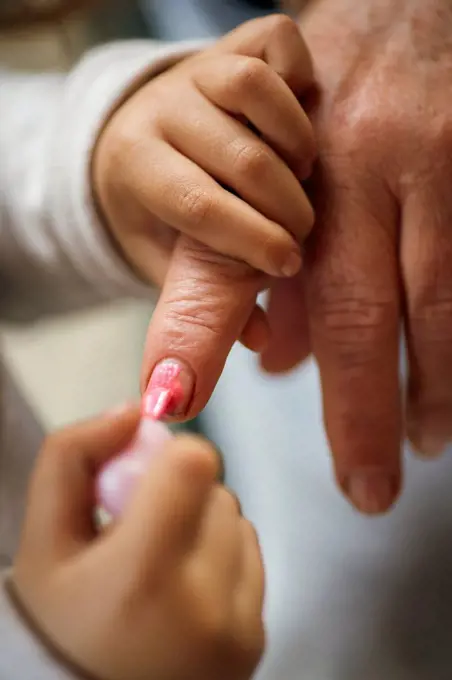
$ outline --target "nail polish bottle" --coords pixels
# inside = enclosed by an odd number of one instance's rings
[[[169,439],[173,436],[169,428],[163,423],[148,417],[143,417],[141,421],[135,437],[127,449],[107,463],[99,473],[96,484],[96,496],[97,506],[100,512],[102,524],[119,518],[127,505],[140,479],[148,469],[153,457],[160,453]]]
[[[184,391],[180,379],[180,365],[176,362],[167,360],[160,363],[154,371],[148,387],[142,399],[141,407],[142,417],[136,436],[127,449],[106,464],[98,476],[96,487],[96,500],[101,515],[100,519],[102,524],[118,518],[124,510],[141,476],[146,472],[153,457],[161,452],[168,440],[173,436],[170,429],[160,420],[169,412],[174,412],[184,399]]]

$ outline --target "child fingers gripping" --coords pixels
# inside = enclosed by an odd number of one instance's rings
[[[91,676],[105,680],[173,680],[251,678],[264,649],[263,605],[264,575],[258,542],[251,524],[241,516],[237,500],[216,481],[219,460],[215,451],[203,440],[182,436],[171,441],[162,455],[156,456],[121,519],[103,535],[97,535],[92,518],[95,478],[99,467],[125,447],[137,429],[139,414],[133,407],[118,415],[106,416],[70,428],[49,438],[43,447],[31,484],[27,515],[21,543],[9,584],[11,607],[18,617],[25,615],[37,636],[34,655],[28,639],[26,649],[32,677],[38,678],[44,659],[41,643],[49,650],[48,667],[63,663],[73,677]],[[1,644],[21,646],[11,626]],[[28,661],[22,654],[21,677],[27,677],[24,665]],[[1,654],[0,665],[7,664],[11,654]],[[42,678],[54,677],[44,669]]]
[[[260,352],[268,342],[269,329],[264,312],[256,305],[257,294],[274,278],[286,279],[295,276],[301,267],[301,246],[313,224],[313,213],[301,182],[309,176],[315,156],[315,145],[308,117],[297,99],[314,83],[310,57],[297,25],[283,15],[276,15],[246,23],[210,47],[182,61],[139,88],[109,119],[98,139],[93,155],[92,174],[94,191],[104,221],[123,255],[142,277],[164,287],[149,330],[143,367],[142,388],[146,387],[157,363],[168,358],[179,362],[186,386],[186,400],[177,418],[193,416],[205,404],[221,372],[232,344],[240,338],[247,347]]]

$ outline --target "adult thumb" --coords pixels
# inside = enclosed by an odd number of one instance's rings
[[[181,420],[192,418],[203,408],[210,396],[220,376],[231,348],[235,341],[247,334],[244,343],[257,350],[265,342],[267,331],[265,317],[256,306],[256,298],[266,281],[266,277],[245,264],[215,253],[203,245],[182,235],[176,245],[160,298],[150,323],[145,345],[142,375],[142,390],[146,392],[151,412],[154,404],[158,409],[159,399],[168,382],[177,379],[179,390],[177,402],[167,405],[166,414]]]

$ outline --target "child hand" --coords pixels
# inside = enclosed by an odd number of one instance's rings
[[[163,283],[176,237],[181,232],[219,253],[244,262],[269,275],[280,277],[293,276],[301,266],[300,244],[313,226],[313,212],[299,181],[310,175],[315,152],[310,122],[296,98],[312,84],[313,76],[309,55],[296,24],[283,15],[249,21],[200,54],[190,57],[144,85],[120,107],[107,124],[98,141],[93,160],[94,190],[108,227],[127,259],[144,278],[159,285]]]
[[[139,413],[133,409],[116,416],[107,416],[76,426],[49,438],[43,449],[32,482],[23,537],[13,574],[13,591],[37,629],[51,646],[82,672],[107,680],[225,680],[250,678],[262,654],[264,643],[262,616],[264,575],[258,543],[252,526],[240,514],[236,500],[215,481],[218,457],[207,443],[191,437],[173,438],[162,456],[157,456],[121,520],[101,537],[96,534],[92,519],[95,476],[102,465],[126,446],[137,429]]]

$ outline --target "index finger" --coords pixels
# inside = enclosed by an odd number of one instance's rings
[[[388,510],[398,494],[400,482],[401,404],[398,372],[400,321],[399,277],[397,260],[397,213],[391,196],[371,178],[367,184],[364,175],[344,183],[344,167],[337,178],[333,167],[319,190],[318,220],[307,253],[307,297],[312,347],[320,368],[326,429],[331,444],[338,481],[354,505],[362,512],[373,514]]]
[[[150,396],[165,386],[162,382],[167,374],[170,380],[176,373],[182,392],[180,403],[172,405],[167,415],[177,416],[180,420],[192,417],[202,409],[210,396],[221,374],[232,345],[241,335],[254,309],[257,295],[264,285],[265,277],[245,264],[212,252],[204,246],[186,237],[181,237],[176,247],[160,298],[150,323],[144,352],[142,386]],[[164,366],[172,370],[161,371]]]

